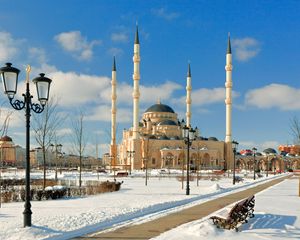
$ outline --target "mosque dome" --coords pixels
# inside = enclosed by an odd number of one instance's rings
[[[6,135],[6,136],[1,137],[0,140],[0,141],[7,142],[12,142],[12,138]]]
[[[169,120],[165,120],[160,122],[159,121],[158,126],[166,125],[170,125],[177,126],[177,123],[175,121]]]
[[[208,140],[211,141],[217,141],[219,140],[215,137],[209,137]]]
[[[152,135],[148,138],[151,139],[156,139],[156,136],[154,135]]]
[[[178,140],[182,139],[178,136],[173,136],[175,137],[170,137],[171,140]]]
[[[158,103],[159,104],[155,104],[149,107],[145,112],[164,112],[175,113],[173,109],[169,106],[164,104]]]
[[[266,154],[276,154],[277,153],[275,149],[271,148],[268,148],[262,151]]]
[[[159,137],[159,140],[169,140],[169,138],[165,135],[163,135]]]

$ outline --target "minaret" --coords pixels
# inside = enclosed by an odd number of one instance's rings
[[[191,92],[192,88],[191,83],[191,75],[190,62],[188,65],[187,79],[186,92],[186,126],[190,127],[191,125],[191,105],[192,101],[191,96]]]
[[[226,80],[225,84],[226,90],[226,97],[225,101],[226,107],[226,133],[225,142],[227,143],[232,142],[232,132],[231,127],[232,123],[231,122],[232,102],[232,57],[231,50],[230,35],[228,35],[228,42],[226,58],[226,64],[225,68],[226,72]]]
[[[136,26],[136,30],[134,46],[134,52],[133,61],[134,65],[133,82],[133,139],[138,139],[139,135],[138,133],[139,121],[138,116],[139,118],[139,100],[140,94],[139,90],[140,70],[139,71],[140,65],[140,48],[138,30],[138,26]]]
[[[116,111],[117,113],[116,105],[116,101],[117,97],[116,90],[117,81],[116,76],[116,67],[115,56],[113,60],[112,73],[112,77],[111,84],[112,88],[111,97],[111,144],[110,148],[111,164],[113,166],[117,165],[116,164],[117,149],[116,142]]]

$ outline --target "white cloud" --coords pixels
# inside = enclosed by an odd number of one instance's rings
[[[0,126],[2,129],[2,126],[6,118],[8,118],[8,132],[10,128],[11,127],[20,127],[24,126],[24,119],[25,119],[22,111],[16,111],[11,107],[1,107],[0,114]],[[8,103],[8,100],[7,101]]]
[[[66,73],[59,71],[56,72],[52,72],[49,76],[53,81],[51,85],[51,94],[58,96],[61,100],[59,104],[66,106],[72,106],[85,104],[91,102],[98,102],[101,98],[101,91],[110,88],[110,78],[106,77],[102,77],[82,74],[78,74],[73,72],[68,72]]]
[[[22,40],[16,40],[12,37],[10,33],[6,32],[0,32],[0,61],[2,62],[6,62],[8,61],[18,54],[18,49],[19,45],[24,41]]]
[[[152,14],[153,14],[164,19],[168,21],[171,21],[179,17],[180,15],[179,13],[175,12],[169,12],[164,8],[161,8],[157,9],[153,9],[151,10]]]
[[[123,54],[123,50],[120,48],[113,47],[109,49],[107,50],[109,51],[107,51],[109,55],[114,56],[119,56]]]
[[[118,103],[127,104],[131,104],[132,102],[132,86],[126,83],[123,82],[119,83],[118,81],[117,86],[117,101]],[[108,87],[104,89],[100,92],[100,96],[103,102],[108,103],[112,102],[111,101],[111,85],[108,86]]]
[[[173,82],[168,81],[165,83],[160,85],[154,86],[146,86],[140,85],[140,102],[143,103],[148,103],[153,104],[159,99],[162,101],[170,99],[174,91],[182,88],[183,87],[178,84]],[[133,87],[132,86],[128,84],[123,82],[124,83],[118,83],[117,86],[117,102],[123,103],[131,105],[133,100],[132,101],[132,97]],[[101,98],[106,102],[110,102],[111,100],[111,90],[112,89],[109,88],[102,90],[100,94]]]
[[[238,60],[241,61],[247,61],[256,56],[260,51],[260,44],[256,39],[248,37],[244,38],[238,39],[233,39],[232,42],[232,46],[234,47],[234,51],[233,52]]]
[[[273,108],[278,108],[282,110],[300,110],[300,89],[293,88],[287,85],[279,84],[271,84],[260,88],[248,91],[245,96],[245,101],[246,105],[251,105],[262,109]]]
[[[140,98],[142,103],[150,103],[154,104],[159,98],[162,101],[170,99],[174,91],[182,88],[182,86],[176,83],[169,81],[168,81],[165,83],[160,85],[154,86],[145,86],[141,85],[140,88],[141,98]]]
[[[111,38],[112,41],[115,42],[128,42],[128,35],[125,33],[112,33]]]
[[[269,141],[259,142],[261,143],[254,141],[239,141],[239,148],[240,150],[245,149],[252,149],[254,147],[258,148],[258,151],[261,152],[267,148],[274,148],[277,152],[277,149],[280,144],[278,141],[268,140]]]
[[[86,120],[95,121],[101,121],[110,122],[111,120],[111,106],[107,105],[102,105],[93,109],[91,113],[86,117]],[[116,121],[119,123],[128,123],[132,121],[132,109],[124,108],[117,108]]]
[[[200,106],[223,102],[224,104],[225,96],[225,89],[223,88],[212,88],[214,89],[200,88],[202,89],[193,90],[192,93],[192,105]],[[173,100],[174,103],[183,104],[185,104],[186,100],[186,96],[182,96],[182,97]],[[234,91],[232,93],[232,97],[234,98],[236,97],[240,95]]]
[[[277,151],[279,150],[277,149],[278,147],[281,143],[280,143],[277,141],[269,140],[271,141],[266,141],[260,144],[259,146],[261,150],[262,151],[266,149],[267,148],[273,148]]]
[[[29,59],[30,57],[31,62],[34,61],[35,61],[40,64],[43,64],[47,62],[47,59],[45,50],[41,48],[32,47],[28,49],[29,55]]]
[[[59,137],[63,136],[70,135],[73,133],[73,130],[70,128],[63,128],[56,131],[57,136],[61,136]]]
[[[73,56],[80,60],[89,60],[92,58],[93,54],[93,47],[96,45],[102,44],[100,40],[94,40],[90,42],[88,42],[86,38],[82,36],[80,31],[73,31],[69,32],[64,32],[57,35],[54,38],[61,46],[65,51],[72,53]]]

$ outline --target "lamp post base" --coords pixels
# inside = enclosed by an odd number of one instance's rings
[[[27,207],[25,206],[25,209],[23,213],[23,219],[24,227],[30,227],[32,225],[31,220],[32,211],[30,209],[30,206],[29,207],[29,208],[27,208],[28,206]],[[29,204],[29,206],[31,204],[29,202]],[[28,205],[28,204],[26,204],[24,205]]]
[[[190,195],[190,188],[191,187],[187,186],[186,191],[186,195]]]

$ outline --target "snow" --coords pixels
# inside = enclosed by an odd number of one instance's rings
[[[286,180],[255,195],[256,200],[255,207],[255,218],[250,218],[248,223],[242,225],[239,231],[218,229],[213,225],[209,217],[225,210],[222,209],[202,219],[182,225],[163,234],[153,239],[158,240],[176,240],[187,239],[191,240],[206,239],[222,240],[231,239],[247,240],[260,239],[276,239],[280,240],[289,239],[300,239],[300,198],[298,194],[299,182],[299,178],[294,178]]]
[[[167,173],[162,177],[157,173],[153,172],[148,180],[148,186],[145,186],[145,180],[140,172],[130,177],[116,179],[124,181],[120,191],[92,196],[44,201],[32,201],[32,227],[23,228],[23,217],[24,203],[3,203],[0,209],[0,239],[68,239],[96,231],[109,229],[132,224],[144,222],[218,197],[245,189],[269,180],[280,175],[264,178],[254,181],[247,177],[244,182],[233,186],[231,178],[224,177],[217,181],[203,180],[199,181],[199,187],[194,180],[190,183],[191,195],[185,196],[185,183],[182,190],[181,183],[174,177],[169,178]],[[283,239],[290,238],[299,233],[300,225],[297,219],[300,214],[300,200],[297,195],[298,179],[288,180],[256,195],[255,218],[251,219],[248,224],[243,225],[242,231],[237,233],[233,231],[226,231],[218,229],[207,219],[203,219],[179,227],[161,235],[156,239],[199,239],[199,237],[226,239],[238,236],[242,239],[255,239],[258,234],[266,239],[271,239],[275,233]],[[83,173],[83,180],[95,180],[99,179],[103,181],[113,180],[112,176],[94,173]],[[74,173],[63,173],[59,178],[70,180],[78,180],[78,174]],[[11,173],[8,177],[20,178],[21,173]],[[40,178],[42,173],[33,173],[33,178]],[[52,173],[48,173],[48,177],[54,177]]]

